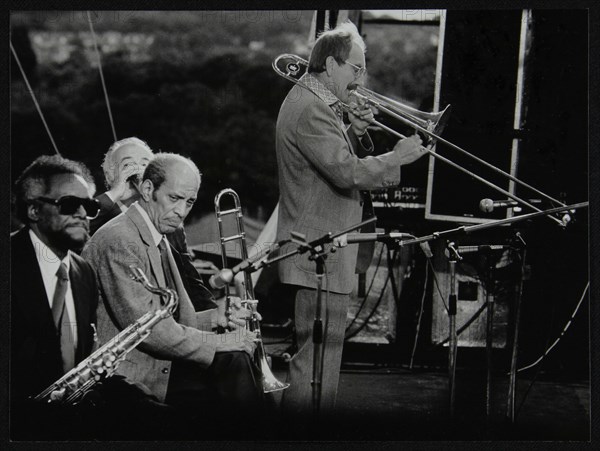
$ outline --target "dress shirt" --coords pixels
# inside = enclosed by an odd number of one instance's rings
[[[57,282],[57,273],[61,263],[65,263],[68,273],[70,269],[70,251],[68,251],[66,256],[62,260],[45,244],[40,239],[31,228],[29,233],[40,269],[44,286],[45,288],[50,309],[52,309],[52,305]],[[69,279],[67,289],[65,296],[65,304],[69,317],[75,349],[76,348],[78,339],[77,334],[77,324],[75,307],[70,278]]]
[[[179,271],[176,265],[169,242],[166,235],[160,233],[155,227],[146,211],[140,206],[138,202],[136,202],[132,205],[137,208],[149,228],[154,242],[157,248],[162,240],[164,240],[171,265],[171,271]]]
[[[123,204],[120,200],[115,201],[115,200],[111,195],[109,191],[106,191],[105,193],[106,195],[112,202],[117,204],[122,212],[124,212],[129,208]]]

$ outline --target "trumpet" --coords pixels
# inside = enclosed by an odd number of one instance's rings
[[[429,155],[463,172],[489,187],[501,193],[519,203],[537,212],[543,212],[538,207],[461,166],[449,159],[437,153],[434,148],[434,143],[439,142],[474,160],[515,183],[534,192],[557,205],[565,207],[564,203],[544,193],[539,190],[443,138],[440,135],[447,123],[450,111],[450,105],[437,113],[424,112],[360,86],[350,93],[369,104],[374,106],[383,113],[400,121],[428,137],[427,146],[422,147]],[[273,60],[272,66],[276,73],[294,83],[311,90],[299,80],[308,67],[308,62],[299,56],[291,54],[282,54]],[[402,139],[406,136],[376,120],[372,120],[371,124],[380,128]],[[552,216],[546,215],[562,227],[566,227],[566,222]],[[353,108],[349,105],[341,102],[343,109],[347,112],[352,112]]]
[[[243,220],[243,216],[239,197],[234,190],[227,188],[217,194],[214,201],[216,218],[217,218],[220,239],[223,268],[228,268],[226,249],[225,243],[236,240],[241,244],[241,255],[243,260],[248,260],[248,255]],[[289,387],[289,383],[283,383],[276,379],[272,372],[268,362],[262,338],[257,308],[258,302],[255,298],[252,279],[249,273],[244,272],[244,293],[240,293],[243,305],[250,309],[251,315],[246,326],[249,330],[255,332],[257,345],[254,358],[255,363],[261,371],[261,382],[264,394],[285,389]],[[234,214],[237,233],[229,236],[224,235],[223,217]],[[225,195],[232,198],[234,202],[234,208],[227,210],[221,210],[221,202]],[[226,297],[226,316],[231,315],[231,306],[229,288],[226,283],[225,287]]]
[[[176,292],[170,289],[156,287],[150,284],[144,272],[138,267],[130,266],[131,278],[143,284],[147,290],[168,299],[164,307],[155,311],[149,311],[114,337],[34,398],[35,401],[73,405],[80,401],[87,392],[97,383],[114,374],[120,362],[124,360],[127,355],[131,351],[147,338],[155,324],[172,315],[177,306],[178,296]]]

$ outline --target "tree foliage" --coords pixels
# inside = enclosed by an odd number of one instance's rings
[[[220,189],[231,187],[240,193],[244,207],[254,212],[260,209],[268,213],[277,202],[278,190],[275,150],[275,124],[280,105],[291,85],[272,70],[271,61],[280,53],[293,52],[299,42],[307,43],[312,11],[278,11],[116,12],[92,12],[92,18],[103,53],[101,61],[117,137],[137,136],[147,141],[152,149],[179,153],[192,157],[204,174],[198,203],[191,216],[213,211],[213,198]],[[29,77],[36,80],[35,93],[60,152],[65,156],[86,163],[93,172],[100,190],[104,185],[100,163],[113,138],[95,55],[90,43],[89,26],[85,12],[45,12],[13,13],[13,27],[18,27],[17,52],[32,56],[32,46],[23,30],[58,33],[63,46],[71,48],[67,60],[42,64],[28,61]],[[368,63],[373,87],[416,101],[432,86],[432,65],[435,61],[435,48],[430,46],[419,53],[414,46],[429,39],[430,30],[414,37],[410,32],[392,33],[370,28]],[[37,156],[55,152],[20,75],[13,74],[11,88],[12,174],[18,174]],[[152,42],[142,58],[121,42],[126,40],[128,33],[140,33]]]

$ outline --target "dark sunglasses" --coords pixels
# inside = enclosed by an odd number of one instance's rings
[[[39,197],[33,200],[42,201],[57,206],[61,215],[72,215],[78,211],[80,206],[83,206],[89,219],[93,219],[98,216],[100,209],[100,204],[96,199],[84,198],[68,195],[70,196],[64,196],[58,199],[54,199],[43,197]]]

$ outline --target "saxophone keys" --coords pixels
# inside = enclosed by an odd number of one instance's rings
[[[50,393],[50,397],[48,402],[52,402],[61,401],[64,397],[66,391],[64,387],[57,390],[55,390]]]

